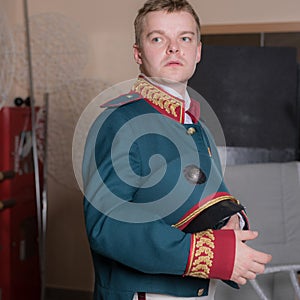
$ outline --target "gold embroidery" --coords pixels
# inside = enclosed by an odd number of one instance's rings
[[[214,255],[213,250],[215,248],[214,243],[215,238],[212,230],[206,230],[208,231],[201,232],[194,234],[191,247],[191,252],[190,263],[187,270],[186,275],[203,278],[208,278],[213,262]]]
[[[221,196],[217,198],[213,199],[204,205],[198,208],[193,211],[187,216],[183,219],[181,220],[177,223],[171,226],[178,228],[182,226],[206,209],[224,200],[232,200],[237,203],[239,203],[239,201],[234,198],[235,197],[228,195],[224,195],[226,196]]]
[[[175,118],[179,117],[181,123],[183,116],[183,101],[180,100],[175,98],[156,87],[144,79],[142,78],[138,78],[133,87],[133,91],[134,91],[140,94],[145,98],[152,102],[154,105],[159,106],[160,109],[164,110],[169,114],[173,115]],[[178,116],[177,111],[176,111],[179,106],[180,110],[180,116]]]

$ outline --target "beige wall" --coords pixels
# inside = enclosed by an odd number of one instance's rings
[[[137,67],[134,62],[132,57],[133,31],[132,22],[136,14],[137,9],[141,6],[144,0],[112,0],[108,1],[100,0],[77,1],[67,0],[28,0],[29,11],[30,15],[46,12],[58,12],[63,14],[78,24],[87,36],[90,46],[89,63],[86,69],[87,76],[97,77],[109,83],[114,83],[133,78],[137,75]],[[300,1],[296,0],[289,0],[285,1],[275,0],[254,0],[250,1],[240,0],[229,0],[225,1],[213,0],[191,0],[191,2],[199,14],[203,25],[216,24],[253,23],[274,22],[300,22]],[[13,0],[12,1],[2,0],[8,3],[11,8],[14,2],[17,9],[17,17],[20,21],[23,16],[21,1]]]
[[[133,42],[132,21],[135,16],[137,8],[141,6],[144,0],[112,0],[108,1],[98,0],[50,0],[28,0],[29,14],[32,15],[44,12],[59,12],[78,24],[88,39],[89,51],[89,62],[84,72],[85,76],[98,78],[109,84],[115,83],[135,77],[138,71],[132,57],[132,46]],[[84,230],[82,208],[82,194],[74,189],[69,189],[49,177],[49,202],[47,252],[47,285],[51,286],[87,290],[92,290],[92,266],[87,242]],[[300,0],[254,0],[250,1],[240,0],[192,0],[191,2],[200,15],[203,25],[216,24],[253,23],[274,22],[300,22]],[[12,25],[23,22],[23,1],[17,0],[0,0],[0,9],[7,14]]]
[[[285,1],[277,0],[254,0],[250,1],[242,0],[228,0],[224,1],[214,0],[194,0],[190,2],[193,3],[195,8],[201,17],[202,23],[206,25],[215,24],[231,24],[246,23],[293,22],[300,20],[300,16],[299,12],[300,6],[300,1],[296,0],[289,0]]]

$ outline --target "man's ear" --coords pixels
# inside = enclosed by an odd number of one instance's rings
[[[140,47],[136,44],[133,45],[134,54],[134,58],[137,64],[141,65],[142,63],[141,52]]]
[[[201,59],[202,44],[200,41],[197,47],[197,51],[196,62],[199,63]]]

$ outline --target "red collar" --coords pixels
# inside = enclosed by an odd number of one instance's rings
[[[139,77],[133,86],[131,91],[127,94],[122,95],[103,104],[102,107],[115,107],[119,106],[142,99],[143,99],[156,110],[160,113],[180,123],[184,123],[185,109],[185,103],[182,99],[175,97],[167,92],[151,83],[142,76]],[[200,116],[200,105],[196,100],[191,99],[190,109],[186,112],[191,116],[193,123],[195,123],[199,120]]]

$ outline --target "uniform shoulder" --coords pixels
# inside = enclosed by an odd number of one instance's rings
[[[129,93],[121,95],[115,98],[108,101],[101,105],[101,107],[118,107],[128,103],[130,103],[144,98],[138,93],[132,93],[134,92],[130,93]]]

